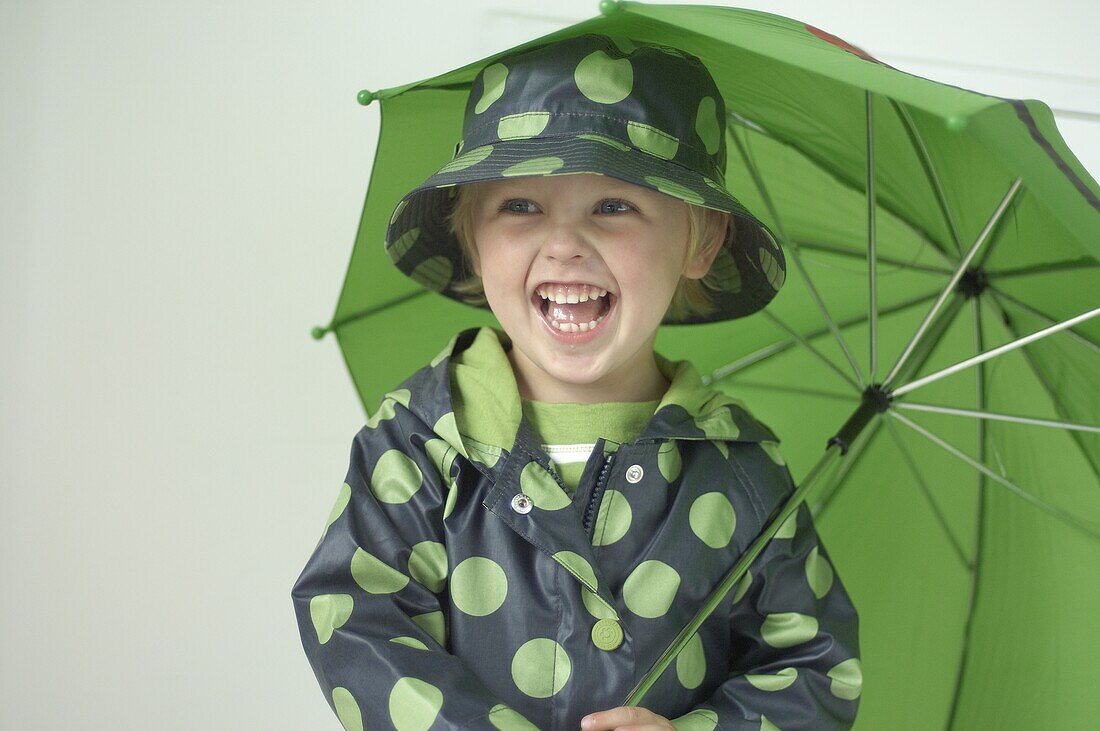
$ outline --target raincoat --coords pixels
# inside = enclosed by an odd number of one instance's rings
[[[520,406],[515,380],[500,381],[511,343],[502,331],[485,326],[459,332],[435,358],[389,393],[352,442],[349,467],[323,534],[291,591],[305,653],[330,704],[346,729],[533,729],[577,731],[586,714],[616,707],[697,610],[795,487],[773,432],[734,398],[704,386],[690,362],[654,358],[671,385],[638,438],[623,445],[599,439],[571,499]],[[672,720],[678,729],[849,729],[856,715],[861,686],[857,613],[802,503],[642,700],[641,706]],[[467,349],[482,360],[458,365]],[[456,416],[455,402],[472,404]]]

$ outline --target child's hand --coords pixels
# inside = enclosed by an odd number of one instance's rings
[[[632,731],[676,731],[670,720],[641,707],[621,706],[600,712],[590,714],[582,719],[582,731],[613,731],[617,729],[628,729]]]

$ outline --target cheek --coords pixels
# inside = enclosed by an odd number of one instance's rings
[[[517,256],[516,250],[500,249],[489,246],[481,251],[481,261],[478,267],[483,286],[486,291],[507,295],[513,291],[523,292],[526,279],[525,263]]]
[[[493,277],[495,267],[494,263],[499,259],[498,244],[492,235],[485,231],[478,231],[476,239],[477,261],[473,262],[474,271],[483,281],[487,285]]]
[[[650,299],[655,299],[657,295],[669,294],[674,291],[679,278],[678,262],[670,260],[667,253],[654,253],[647,257],[641,257],[637,265],[632,263],[629,268],[622,271],[622,284],[637,293],[647,293],[651,295]]]

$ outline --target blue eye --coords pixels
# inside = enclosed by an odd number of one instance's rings
[[[517,210],[510,207],[512,203],[530,203],[530,201],[523,199],[511,199],[504,201],[499,210],[511,213],[523,213],[523,211]]]
[[[633,207],[628,203],[619,199],[608,199],[602,202],[601,203],[601,207],[605,203],[609,203],[626,206],[629,209],[633,210]]]
[[[503,202],[499,209],[502,212],[506,212],[518,214],[524,213],[527,211],[518,210],[511,207],[512,203],[532,203],[527,199],[508,199]],[[599,210],[602,212],[613,213],[622,211],[621,208],[616,211],[606,211],[603,206],[609,203],[619,206],[624,206],[629,210],[634,210],[632,205],[620,199],[606,199],[600,202]]]

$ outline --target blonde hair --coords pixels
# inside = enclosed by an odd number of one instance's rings
[[[709,293],[723,289],[722,282],[718,281],[722,267],[712,266],[704,277],[697,279],[681,276],[666,313],[680,320],[708,316],[716,307]],[[449,230],[457,238],[468,263],[478,261],[473,232],[477,208],[480,198],[478,184],[458,184],[455,191],[452,211],[446,218]],[[735,219],[727,212],[707,208],[684,201],[688,216],[688,244],[684,263],[691,261],[705,245],[714,240],[728,219],[731,236],[735,226]],[[481,278],[471,269],[465,278],[454,282],[450,288],[467,302],[479,306],[487,305]]]

